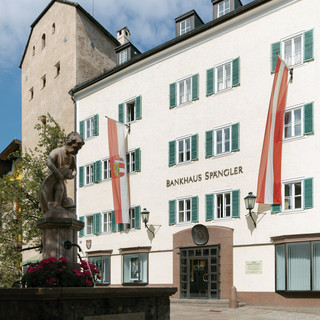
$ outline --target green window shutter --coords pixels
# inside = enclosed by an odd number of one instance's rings
[[[135,149],[135,172],[140,172],[141,170],[141,153],[140,148],[136,148],[138,149]]]
[[[93,120],[93,124],[94,126],[93,131],[93,135],[96,136],[99,134],[99,116],[97,113],[95,116],[94,114]]]
[[[169,142],[169,166],[174,166],[176,163],[176,141],[174,140]]]
[[[141,210],[140,206],[135,206],[134,210],[135,222],[135,229],[139,229],[141,228],[140,221],[140,214]]]
[[[233,190],[232,193],[232,217],[235,218],[240,218],[240,190]]]
[[[206,221],[209,221],[214,220],[214,194],[207,194],[205,195],[206,207]]]
[[[237,123],[232,125],[232,151],[239,151],[239,123]]]
[[[304,33],[304,62],[306,62],[312,60],[313,60],[314,56],[313,55],[313,30],[309,30]]]
[[[79,169],[79,187],[83,187],[84,185],[84,166],[81,166]]]
[[[124,230],[124,224],[123,223],[119,223],[118,226],[118,231],[120,232]]]
[[[304,135],[311,134],[314,132],[313,125],[313,103],[309,103],[309,104],[304,105]]]
[[[93,180],[94,178],[94,183],[100,182],[101,180],[102,173],[101,170],[101,161],[99,160],[94,163],[94,175]]]
[[[85,126],[85,122],[84,121],[80,121],[79,126],[80,136],[84,139],[85,139],[84,130]]]
[[[176,107],[176,83],[173,83],[169,85],[170,98],[169,96],[170,103],[169,105],[170,107],[170,109]]]
[[[141,95],[137,97],[136,98],[135,102],[136,106],[136,119],[138,120],[142,118],[142,100]]]
[[[232,63],[232,87],[234,87],[240,85],[240,59],[239,57],[235,59],[234,59]]]
[[[311,178],[309,178],[304,180],[304,207],[305,209],[309,209],[313,208],[313,179]]]
[[[199,99],[199,74],[196,74],[192,76],[192,101]]]
[[[198,134],[194,135],[192,135],[191,140],[191,160],[198,160]]]
[[[281,204],[272,204],[271,207],[271,213],[277,213],[281,212]]]
[[[206,95],[208,96],[214,94],[214,77],[215,73],[214,68],[213,68],[206,70],[206,78],[207,76],[206,83]]]
[[[213,145],[214,147],[213,140],[213,130],[209,131],[206,131],[206,147],[205,145],[206,151],[206,158],[212,157],[214,154],[213,149],[214,151]]]
[[[281,44],[280,42],[276,42],[276,43],[271,44],[271,73],[273,73],[275,72],[278,56],[279,55],[281,55]]]
[[[83,237],[84,235],[84,233],[85,227],[79,231],[79,237]],[[85,218],[86,217],[82,216],[80,218],[79,216],[79,220],[82,222],[85,222]]]
[[[173,225],[176,224],[176,200],[170,200],[169,203],[169,225]]]
[[[111,230],[112,232],[116,232],[117,228],[116,229],[115,217],[115,213],[113,210],[111,213]]]
[[[198,197],[196,196],[197,197],[192,197],[191,206],[191,217],[193,218],[191,218],[193,223],[195,223],[199,221],[198,206]]]
[[[93,215],[93,233],[96,235],[101,234],[101,213],[97,213]]]
[[[124,123],[124,103],[122,103],[118,105],[118,120],[120,123]]]

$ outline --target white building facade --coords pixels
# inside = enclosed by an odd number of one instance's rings
[[[245,6],[238,6],[239,1],[229,4],[233,11],[198,27],[109,71],[102,75],[74,88],[72,92],[76,107],[77,129],[85,138],[85,144],[78,156],[77,212],[79,219],[85,222],[85,229],[80,233],[79,244],[87,255],[103,272],[102,285],[117,285],[178,286],[177,297],[215,299],[230,298],[232,286],[236,286],[240,300],[252,304],[320,304],[320,200],[317,196],[320,174],[318,164],[320,137],[318,131],[318,112],[320,79],[317,75],[319,56],[316,38],[320,25],[317,15],[320,5],[318,0],[257,0]],[[250,192],[256,193],[260,160],[272,83],[277,51],[293,70],[293,80],[289,83],[284,123],[282,165],[282,206],[256,204],[250,218],[243,200]],[[115,225],[114,218],[106,116],[129,125],[127,139],[128,149],[127,164],[130,198],[130,225]],[[144,207],[150,211],[148,226],[152,232],[145,228],[140,216]],[[224,10],[228,8],[228,1],[213,1],[214,8]],[[183,20],[183,31],[188,23]]]

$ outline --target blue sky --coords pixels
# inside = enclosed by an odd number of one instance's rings
[[[212,19],[212,5],[211,0],[79,0],[78,3],[112,34],[116,37],[116,30],[128,25],[131,35],[131,41],[142,53],[175,37],[175,18],[191,10],[195,9],[205,24]],[[30,31],[30,26],[51,0],[0,0],[0,95],[1,99],[0,106],[0,153],[7,147],[12,140],[16,138],[21,140],[21,74],[19,66]],[[244,4],[253,0],[243,0]],[[72,88],[66,88],[67,92]]]

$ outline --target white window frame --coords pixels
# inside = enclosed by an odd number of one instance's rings
[[[288,140],[296,138],[303,136],[304,128],[304,108],[303,110],[304,105],[298,105],[286,109],[284,115],[283,134],[283,138],[284,140]],[[291,113],[291,125],[290,123],[291,131],[291,136],[286,137],[286,127],[289,127],[288,125],[286,126],[285,122],[286,120],[286,114],[289,114],[287,113]],[[296,121],[295,112],[296,110],[300,110],[300,130],[300,134],[295,134],[295,130],[294,129],[299,123],[299,122]]]
[[[191,19],[190,17],[180,22],[180,35],[182,35],[190,31],[191,31]]]
[[[86,215],[85,218],[85,226],[86,224],[85,233],[87,235],[93,235],[93,214],[89,214],[91,215]],[[91,233],[89,229],[89,227],[91,229]]]
[[[128,124],[133,122],[136,121],[136,102],[135,98],[131,98],[133,99],[130,99],[125,102],[124,101],[125,109],[125,123]]]
[[[138,253],[126,253],[122,255],[123,275],[123,284],[132,283],[148,283],[149,256],[148,252],[142,252]]]
[[[282,207],[281,211],[284,212],[299,211],[304,210],[304,178],[295,178],[297,179],[285,180],[287,181],[282,181]],[[300,194],[296,194],[296,187],[295,185],[297,184],[300,183],[301,193],[300,195],[301,199],[301,207],[296,208],[296,199],[299,195]],[[292,185],[293,187],[293,192],[288,198],[285,194],[285,186],[288,185]],[[286,199],[288,199],[289,197],[292,207],[287,209],[286,206]]]
[[[129,151],[126,155],[126,171],[127,173],[131,173],[135,172],[135,150],[131,150],[133,151]]]
[[[129,224],[127,224],[127,229],[134,230],[135,228],[135,207],[131,207],[130,209],[129,207]]]
[[[304,40],[304,36],[303,32],[301,32],[287,37],[281,40],[281,47],[282,57],[285,62],[289,67],[292,66],[296,66],[302,64],[303,64],[304,60],[304,44],[303,46]],[[292,60],[295,60],[293,59],[295,54],[295,44],[294,39],[296,39],[299,38],[301,39],[300,43],[301,47],[300,54],[300,61],[296,62]],[[290,41],[291,41],[291,48],[290,61],[288,61],[288,59],[285,54],[285,44]]]
[[[177,214],[176,218],[177,224],[187,224],[191,223],[192,219],[192,198],[191,196],[189,197],[177,198],[176,201],[176,210]],[[182,210],[180,210],[180,203],[184,204]],[[182,214],[182,219],[180,219],[180,211]],[[189,201],[189,210],[187,206],[187,205]]]
[[[91,163],[84,166],[84,183],[85,181],[84,185],[89,185],[94,183],[94,163]]]
[[[233,63],[232,59],[227,61],[226,61],[215,66],[215,83],[216,93],[221,92],[225,90],[229,90],[232,89],[232,63]],[[219,73],[219,71],[222,67],[222,81],[219,81],[220,78],[218,77]],[[226,71],[226,66],[230,66],[230,74],[228,77]],[[222,83],[222,88],[219,88],[219,83]]]
[[[230,12],[230,0],[225,0],[223,1],[218,4],[217,15],[218,18]],[[226,9],[226,4],[228,4],[228,6]]]
[[[232,149],[232,125],[230,124],[227,125],[214,128],[214,155],[217,156],[231,153]],[[217,141],[219,131],[222,131],[222,140],[221,144],[222,148],[222,152],[218,153],[218,139]],[[230,140],[226,140],[225,134],[225,130],[228,129],[229,131],[229,139]],[[226,142],[228,141],[229,143],[229,150],[226,150]]]
[[[111,233],[112,231],[112,211],[104,211],[103,213],[102,211],[103,221],[103,233]]]
[[[221,190],[223,191],[218,191],[214,193],[215,201],[215,215],[216,219],[220,220],[227,219],[231,219],[232,217],[232,190]],[[218,199],[221,195],[222,199],[222,206],[223,207],[219,206]],[[230,198],[229,204],[225,201],[227,201],[226,196],[229,195],[229,200]],[[229,215],[227,215],[227,208],[229,208]]]
[[[190,75],[186,77],[178,80],[176,81],[177,87],[177,105],[180,105],[192,102],[192,75]],[[188,80],[190,83],[190,90],[188,90]],[[183,85],[183,90],[180,89],[182,83]]]
[[[110,158],[106,158],[102,160],[102,176],[103,178],[101,179],[106,180],[111,179],[111,173]]]
[[[84,129],[85,139],[86,139],[90,138],[94,136],[94,118],[93,116],[84,120]]]
[[[178,164],[191,162],[191,156],[192,142],[191,135],[187,135],[189,136],[186,136],[179,138],[176,139],[176,163]],[[182,152],[180,152],[180,145],[182,142]],[[187,141],[189,141],[189,149],[187,149]],[[180,162],[180,153],[182,155],[182,159]],[[189,160],[188,158],[189,156]]]
[[[126,49],[119,52],[119,65],[124,63],[128,61],[128,50]]]

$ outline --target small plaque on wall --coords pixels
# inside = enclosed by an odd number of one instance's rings
[[[245,273],[248,274],[262,274],[262,261],[246,261],[245,264]]]

